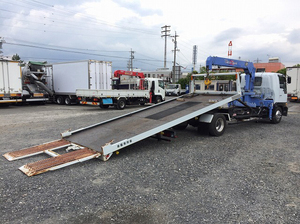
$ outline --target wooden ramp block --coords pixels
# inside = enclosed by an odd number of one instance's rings
[[[101,153],[93,151],[93,150],[87,148],[83,148],[83,149],[78,150],[67,153],[54,157],[27,164],[19,168],[22,172],[24,172],[27,176],[31,176],[35,175],[49,171],[54,170],[80,162],[81,162],[95,158],[100,157]]]
[[[49,150],[53,150],[57,149],[71,145],[70,142],[64,139],[59,139],[61,140],[58,140],[46,143],[28,148],[23,149],[16,151],[10,152],[3,155],[6,159],[10,161],[24,158],[39,154],[44,153],[44,151]]]

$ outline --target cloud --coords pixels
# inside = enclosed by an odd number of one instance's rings
[[[217,44],[223,44],[224,42],[228,42],[228,44],[230,40],[233,40],[238,38],[244,34],[244,30],[243,29],[234,27],[223,31],[217,35],[215,36],[214,41]]]
[[[135,13],[142,17],[156,15],[160,15],[161,17],[162,13],[163,15],[162,10],[156,9],[143,8],[141,5],[142,4],[138,1],[118,0],[112,0],[120,6],[129,10],[131,10]]]
[[[299,44],[300,42],[300,29],[294,29],[293,32],[292,30],[288,36],[288,41],[292,44]]]

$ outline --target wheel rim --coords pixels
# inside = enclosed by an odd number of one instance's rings
[[[71,101],[70,98],[66,98],[65,100],[65,104],[68,104],[66,105],[70,104]]]
[[[219,118],[216,122],[216,126],[215,127],[217,131],[218,132],[222,132],[225,126],[225,123],[223,119],[221,118]]]
[[[282,116],[282,114],[280,110],[277,110],[275,114],[275,118],[278,122],[281,118]]]
[[[124,108],[125,106],[125,102],[124,101],[120,101],[119,106],[120,104],[120,108]]]

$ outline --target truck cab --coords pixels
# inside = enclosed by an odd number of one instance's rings
[[[173,95],[178,96],[182,94],[182,93],[186,91],[181,89],[181,85],[179,84],[167,84],[166,87],[166,95],[170,96]]]
[[[256,73],[255,75],[254,88],[254,92],[256,97],[260,97],[265,100],[273,100],[275,105],[276,104],[285,104],[287,101],[287,85],[285,76],[281,74],[277,73]],[[245,74],[241,74],[241,87],[242,93],[244,92],[245,80]]]
[[[145,89],[149,89],[150,91],[151,98],[150,102],[153,102],[158,103],[165,100],[166,93],[164,83],[162,79],[152,78],[146,78],[144,82],[144,87]]]

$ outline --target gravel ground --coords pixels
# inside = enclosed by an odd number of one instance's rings
[[[299,145],[300,104],[290,102],[290,112],[287,117],[283,117],[282,122],[276,125],[264,122],[251,122],[229,126],[222,137],[214,137],[197,133],[195,128],[189,127],[183,131],[177,131],[178,138],[170,142],[147,139],[121,150],[119,155],[114,155],[107,163],[96,159],[32,177],[28,177],[17,169],[24,164],[46,158],[42,155],[17,161],[9,162],[2,156],[0,160],[0,211],[1,223],[105,223],[247,223],[300,223],[300,154]],[[0,132],[1,154],[60,138],[60,133],[70,128],[73,130],[135,110],[137,107],[128,108],[123,111],[86,106],[63,106],[48,104],[36,106],[12,106],[0,109]]]

